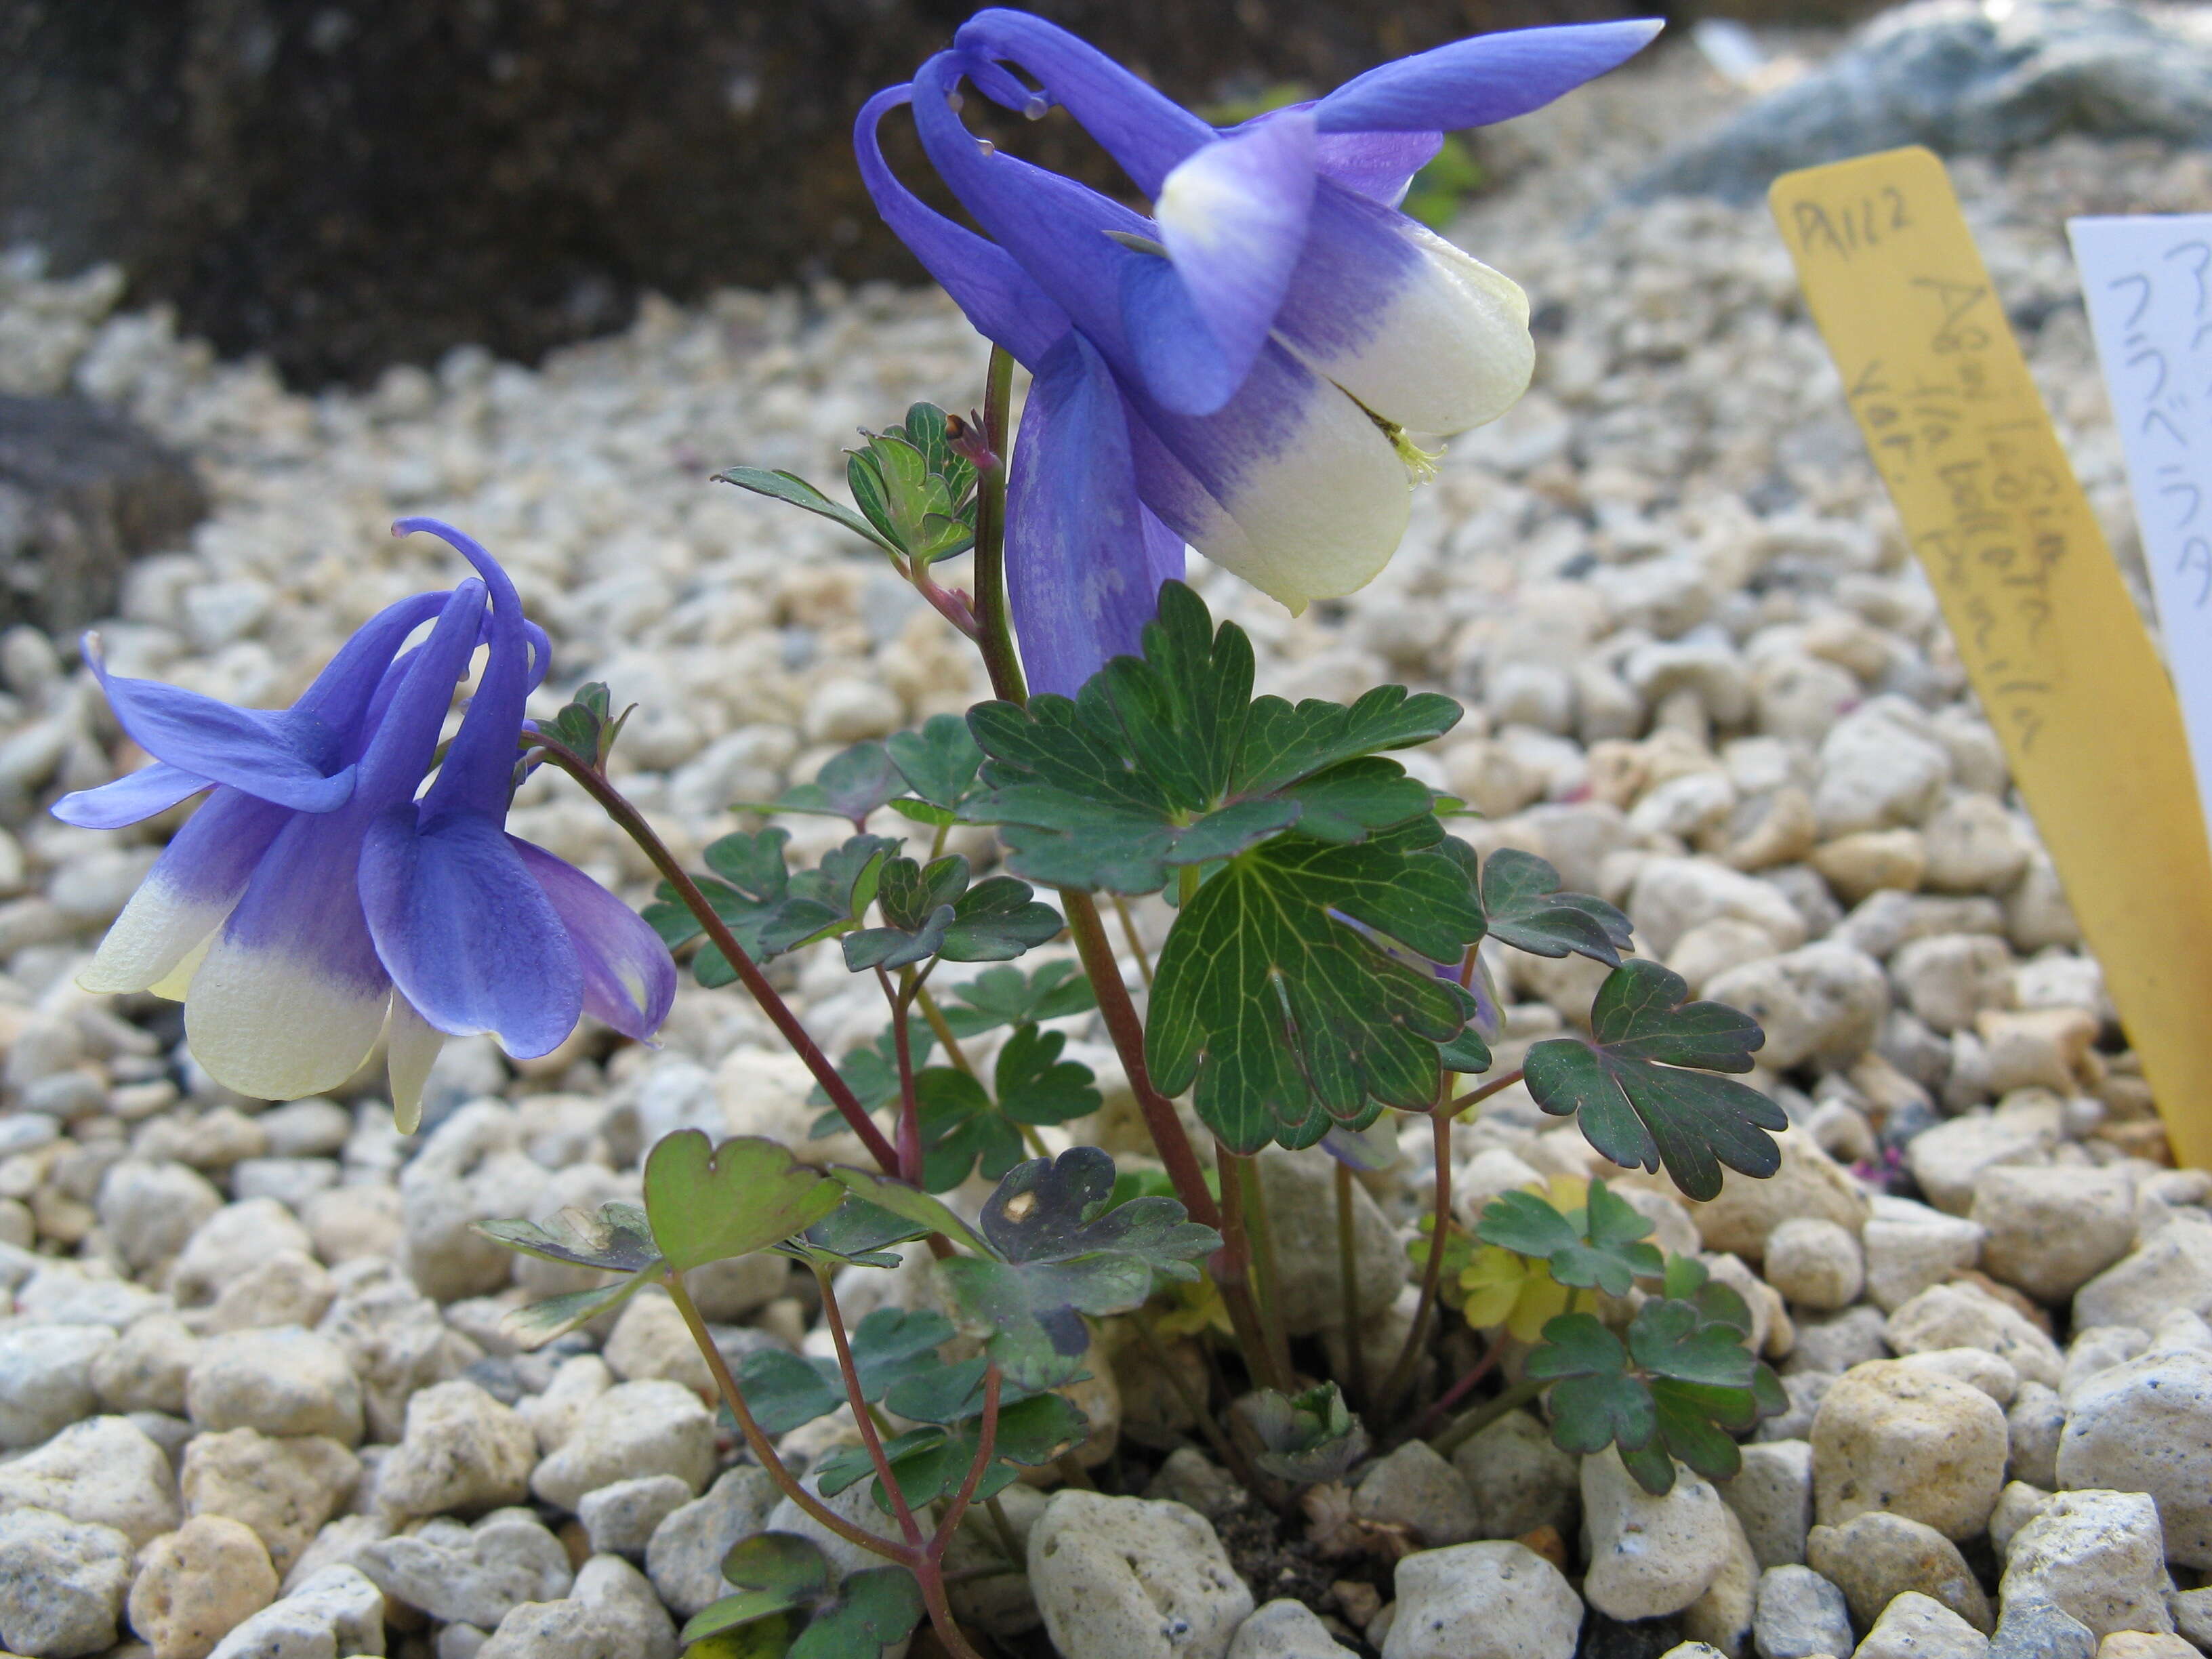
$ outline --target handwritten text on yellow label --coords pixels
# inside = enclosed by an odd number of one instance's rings
[[[1939,160],[1914,148],[1787,174],[1774,183],[1770,201],[1866,442],[1936,593],[1978,695],[2006,747],[2013,770],[2159,1103],[2176,1153],[2189,1164],[2212,1164],[2212,864],[2175,697],[2044,408]]]

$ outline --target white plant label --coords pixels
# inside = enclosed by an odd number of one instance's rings
[[[2212,215],[2075,217],[2069,229],[2104,377],[2122,441],[2143,551],[2208,823],[2212,823]]]

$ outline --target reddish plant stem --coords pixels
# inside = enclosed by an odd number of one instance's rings
[[[984,1380],[985,1395],[979,1430],[977,1452],[961,1486],[948,1505],[927,1547],[932,1559],[940,1561],[994,1455],[1003,1382],[1002,1373],[996,1364],[988,1364]]]
[[[791,1474],[750,1413],[735,1380],[678,1273],[669,1269],[662,1280],[714,1378],[719,1389],[752,1454],[780,1490],[817,1522],[850,1543],[913,1569],[921,1553],[870,1534],[831,1510]]]
[[[1421,1438],[1436,1428],[1497,1365],[1504,1350],[1503,1339],[1492,1341],[1480,1360],[1421,1414],[1407,1437]]]
[[[1197,1156],[1172,1103],[1152,1085],[1145,1060],[1143,1025],[1127,992],[1095,903],[1087,892],[1063,888],[1058,893],[1082,963],[1093,988],[1102,1016],[1146,1121],[1179,1198],[1192,1220],[1218,1228],[1221,1224],[1219,1210],[1206,1184]]]
[[[639,811],[591,763],[541,732],[530,734],[548,759],[580,784],[616,823],[640,847],[701,926],[781,1035],[806,1066],[837,1110],[885,1174],[899,1174],[897,1153],[818,1046]]]
[[[1453,1118],[1523,1079],[1524,1071],[1517,1068],[1465,1095],[1453,1099],[1442,1109]]]
[[[841,1310],[836,1301],[830,1273],[820,1261],[811,1263],[819,1289],[824,1316],[831,1334],[850,1409],[908,1545],[918,1547],[923,1544],[923,1533],[902,1492],[883,1447],[880,1435],[862,1392]]]
[[[1453,1114],[1449,1108],[1439,1107],[1431,1115],[1435,1167],[1433,1181],[1432,1229],[1414,1319],[1391,1370],[1375,1403],[1379,1415],[1392,1412],[1412,1381],[1430,1333],[1440,1285],[1446,1236],[1449,1225],[1452,1182],[1451,1147]]]

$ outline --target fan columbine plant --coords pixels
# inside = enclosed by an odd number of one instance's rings
[[[732,806],[842,817],[854,833],[811,867],[792,868],[781,830],[726,836],[688,872],[606,772],[623,721],[596,684],[543,724],[523,718],[550,653],[497,563],[465,535],[424,520],[477,574],[373,617],[290,710],[262,714],[100,671],[122,726],[156,764],[54,807],[69,823],[118,827],[208,793],[100,948],[85,985],[181,998],[191,1051],[214,1078],[249,1095],[294,1098],[342,1083],[383,1038],[400,1127],[415,1127],[424,1074],[446,1036],[488,1031],[519,1058],[549,1053],[586,1013],[643,1039],[669,1012],[680,951],[701,986],[743,985],[793,1048],[875,1167],[815,1169],[770,1140],[675,1133],[647,1155],[641,1203],[484,1226],[502,1244],[601,1275],[517,1316],[526,1340],[550,1341],[658,1285],[685,1319],[751,1456],[816,1523],[885,1563],[842,1576],[809,1540],[768,1532],[730,1553],[726,1596],[685,1629],[697,1652],[825,1658],[901,1641],[926,1615],[950,1652],[974,1659],[949,1605],[945,1553],[972,1505],[988,1510],[1006,1572],[1021,1559],[995,1495],[1024,1470],[1071,1464],[1097,1322],[1127,1317],[1213,1449],[1264,1499],[1310,1510],[1371,1449],[1422,1435],[1447,1452],[1502,1413],[1540,1398],[1561,1448],[1618,1451],[1647,1489],[1736,1468],[1736,1436],[1781,1402],[1740,1297],[1645,1242],[1652,1224],[1601,1180],[1494,1199],[1465,1233],[1453,1219],[1453,1126],[1516,1081],[1617,1165],[1666,1173],[1692,1198],[1777,1168],[1780,1109],[1743,1083],[1760,1030],[1630,949],[1627,919],[1525,852],[1478,856],[1445,827],[1459,811],[1388,757],[1447,733],[1462,712],[1449,697],[1385,685],[1346,705],[1255,696],[1252,646],[1182,582],[1186,544],[1294,608],[1360,586],[1395,549],[1429,457],[1413,441],[1493,419],[1524,390],[1534,356],[1522,291],[1394,207],[1447,132],[1516,115],[1617,64],[1656,31],[1640,21],[1495,33],[1386,65],[1319,100],[1218,132],[1053,25],[993,9],[859,117],[860,165],[882,214],[992,342],[981,413],[965,421],[920,404],[849,455],[849,508],[796,476],[736,467],[723,479],[836,520],[866,540],[981,653],[995,699],[839,755],[778,801]],[[1424,1120],[1435,1149],[1415,1313],[1391,1363],[1369,1376],[1353,1261],[1353,1183],[1407,1119]],[[1314,1243],[1270,1229],[1255,1155],[1320,1145],[1334,1156],[1346,1376],[1300,1375],[1284,1328],[1279,1264]],[[835,1359],[763,1351],[730,1368],[684,1287],[690,1269],[768,1250],[813,1274]],[[639,844],[664,879],[641,919],[572,866],[504,831],[515,784],[546,764],[568,775]],[[1498,1075],[1497,1002],[1480,950],[1487,940],[1604,965],[1587,1033],[1541,1041]],[[960,124],[961,88],[1033,117],[1065,107],[1154,203],[1151,218],[994,149]],[[829,939],[886,998],[887,1030],[834,1065],[763,971],[776,957]],[[1041,1130],[1090,1118],[1102,1096],[1049,1023],[1096,1010],[1118,1054],[1159,1166],[1125,1170],[1087,1145],[1049,1154]],[[941,1310],[878,1309],[848,1325],[834,1275],[927,1249]],[[989,240],[928,210],[883,163],[877,127],[907,104],[932,163]],[[793,1428],[844,1411],[856,1438],[797,1478],[775,1446]],[[942,963],[1006,964],[1066,936],[1080,963],[989,967],[940,1000],[929,983]],[[1455,1380],[1431,1375],[1446,1309],[1488,1338]],[[1176,909],[1157,961],[1147,959],[1125,902],[1158,892]],[[982,877],[945,844],[956,824],[994,829],[1004,869]],[[1213,1350],[1202,1387],[1166,1360],[1165,1343],[1194,1335]],[[439,736],[478,646],[486,664],[454,737]],[[1117,910],[1145,995],[1133,996],[1101,915]],[[888,1537],[829,1502],[864,1482]],[[1014,363],[1035,377],[1016,442],[1006,430]],[[965,556],[971,592],[942,586],[936,567]],[[870,834],[885,808],[915,827],[911,838]],[[987,1073],[962,1043],[1003,1031]],[[980,1207],[940,1198],[981,1179]]]

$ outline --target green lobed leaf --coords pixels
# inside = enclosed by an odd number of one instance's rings
[[[684,1129],[664,1138],[648,1152],[644,1170],[645,1206],[653,1237],[669,1265],[680,1272],[715,1261],[743,1256],[805,1231],[834,1210],[844,1196],[836,1183],[795,1160],[786,1146],[760,1137],[737,1137],[713,1147],[703,1132]]]
[[[871,1043],[849,1049],[836,1069],[865,1109],[872,1110],[896,1098],[899,1086],[894,1030],[887,1028]],[[934,1036],[925,1019],[918,1016],[908,1017],[909,1054],[913,1065],[921,1067],[933,1049]],[[817,1085],[810,1093],[809,1104],[827,1106],[830,1097]],[[835,1112],[825,1115],[825,1121],[842,1121]],[[819,1121],[813,1131],[817,1135],[825,1133]]]
[[[797,1260],[863,1265],[889,1268],[899,1265],[901,1258],[885,1247],[922,1237],[930,1230],[877,1206],[850,1196],[835,1211],[805,1232],[773,1248]],[[834,1111],[830,1117],[842,1122]]]
[[[1097,1147],[1078,1146],[1051,1160],[1034,1159],[1011,1170],[983,1206],[979,1225],[995,1259],[971,1257],[942,1261],[936,1269],[964,1330],[987,1338],[986,1350],[1011,1382],[1028,1389],[1051,1389],[1073,1378],[1090,1341],[1083,1317],[1122,1312],[1142,1304],[1158,1279],[1195,1281],[1200,1259],[1221,1247],[1216,1231],[1188,1221],[1182,1205],[1169,1198],[1138,1198],[1109,1209],[1115,1176],[1111,1158]]]
[[[1050,885],[1137,894],[1159,890],[1173,870],[1231,857],[1298,824],[1315,841],[1349,842],[1431,813],[1431,793],[1375,751],[1427,741],[1451,727],[1461,711],[1449,698],[1381,687],[1350,707],[1252,697],[1253,661],[1249,639],[1232,623],[1214,629],[1203,602],[1181,582],[1163,586],[1158,617],[1144,629],[1141,657],[1116,657],[1085,684],[1074,699],[1039,696],[1024,706],[991,702],[969,711],[969,728],[984,753],[983,792],[962,809],[965,818],[1000,825],[1012,872]]]
[[[1446,1070],[1464,1073],[1479,1073],[1488,1070],[1493,1063],[1492,1051],[1478,1032],[1469,1025],[1439,1047],[1439,1063]]]
[[[1592,1036],[1551,1039],[1533,1045],[1524,1060],[1527,1086],[1542,1109],[1557,1115],[1576,1115],[1589,1144],[1618,1165],[1666,1170],[1680,1188],[1695,1199],[1711,1199],[1721,1190],[1721,1165],[1755,1176],[1771,1176],[1779,1168],[1779,1152],[1768,1133],[1789,1126],[1782,1108],[1753,1089],[1710,1072],[1747,1072],[1765,1036],[1748,1016],[1718,1003],[1689,1001],[1682,977],[1648,958],[1632,958],[1607,975],[1592,1006]]]
[[[867,1568],[845,1576],[834,1599],[817,1613],[789,1649],[788,1659],[878,1659],[883,1649],[905,1640],[924,1615],[924,1602],[912,1574],[903,1566]]]
[[[1626,1451],[1647,1445],[1656,1430],[1656,1413],[1648,1387],[1630,1369],[1626,1346],[1591,1314],[1559,1315],[1545,1323],[1541,1343],[1528,1353],[1524,1376],[1553,1383],[1548,1397],[1553,1421],[1553,1439],[1561,1449],[1578,1455],[1594,1454],[1616,1441]]]
[[[1000,961],[1010,959],[1056,936],[1064,924],[1057,910],[1034,900],[1030,886],[1010,877],[994,876],[969,887],[968,860],[954,854],[922,866],[907,858],[890,858],[883,865],[877,892],[884,925],[848,934],[842,944],[848,969],[905,967],[939,955],[953,961]]]
[[[1458,1037],[1475,1005],[1463,988],[1391,954],[1379,939],[1434,961],[1456,961],[1481,933],[1481,915],[1460,866],[1436,850],[1442,836],[1431,818],[1346,846],[1289,836],[1235,859],[1182,908],[1159,958],[1147,1021],[1146,1056],[1155,1083],[1170,1096],[1194,1088],[1197,1115],[1233,1151],[1249,1153],[1273,1139],[1291,1147],[1312,1144],[1334,1122],[1362,1127],[1382,1104],[1423,1110],[1433,1103],[1442,1074],[1438,1045]]]
[[[1615,908],[1591,896],[1562,890],[1558,872],[1547,860],[1520,849],[1507,848],[1494,851],[1480,864],[1480,892],[1490,933],[1509,945],[1541,956],[1557,958],[1574,952],[1616,968],[1632,940],[1629,920]]]
[[[954,1243],[988,1253],[988,1243],[939,1200],[891,1177],[867,1170],[840,1166],[830,1169],[829,1175],[860,1199],[920,1227],[925,1232],[941,1232]]]
[[[1044,963],[1025,975],[1021,969],[1000,967],[987,969],[951,993],[944,1011],[949,1026],[957,1036],[966,1037],[1002,1026],[1044,1021],[1088,1012],[1096,1006],[1095,994],[1077,963],[1065,960]]]
[[[925,803],[948,811],[959,806],[975,789],[982,756],[964,720],[954,714],[933,715],[918,732],[898,732],[884,740],[890,756],[908,787]]]
[[[1664,1270],[1663,1257],[1655,1247],[1641,1242],[1652,1230],[1653,1224],[1599,1180],[1592,1181],[1586,1206],[1563,1212],[1537,1194],[1516,1191],[1499,1194],[1486,1206],[1477,1224],[1476,1233],[1484,1242],[1547,1261],[1553,1278],[1563,1285],[1578,1288],[1597,1287],[1615,1297],[1626,1295],[1637,1278],[1658,1277]]]
[[[738,466],[712,476],[712,481],[729,483],[749,491],[794,505],[838,524],[886,551],[897,551],[868,519],[830,500],[806,481],[790,472]]]
[[[923,1186],[931,1192],[945,1192],[957,1187],[980,1167],[986,1178],[995,1180],[1022,1160],[1025,1150],[1019,1133],[972,1077],[951,1067],[932,1067],[917,1073],[915,1092],[923,1149]]]
[[[870,813],[906,791],[906,782],[884,742],[869,738],[851,745],[823,763],[813,781],[789,788],[773,803],[735,802],[732,810],[803,813],[848,818],[859,830]]]
[[[1095,1074],[1085,1065],[1060,1058],[1067,1039],[1063,1032],[1042,1032],[1036,1024],[1024,1023],[1002,1043],[994,1070],[999,1109],[1016,1123],[1036,1126],[1055,1125],[1097,1111],[1103,1098],[1094,1085]]]
[[[800,1356],[780,1349],[764,1348],[748,1353],[736,1368],[735,1376],[746,1405],[763,1432],[773,1439],[838,1409],[846,1403],[838,1367],[828,1359]]]
[[[643,1272],[657,1265],[660,1255],[642,1208],[628,1203],[608,1202],[593,1213],[572,1206],[562,1209],[542,1224],[518,1219],[473,1223],[471,1230],[513,1250],[556,1262],[628,1273]]]
[[[937,1349],[954,1334],[951,1322],[933,1310],[908,1311],[888,1308],[873,1310],[852,1328],[848,1337],[863,1400],[873,1403],[908,1382],[939,1376],[947,1370],[937,1358]],[[803,1357],[776,1349],[760,1349],[746,1356],[736,1372],[747,1404],[765,1433],[775,1437],[848,1404],[842,1372],[835,1360],[825,1357]]]

